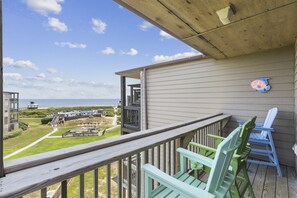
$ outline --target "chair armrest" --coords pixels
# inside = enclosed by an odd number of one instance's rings
[[[207,134],[208,138],[209,137],[223,141],[225,138],[226,137],[223,137],[211,134]]]
[[[256,127],[263,127],[264,125],[264,123],[255,123]]]
[[[179,151],[180,155],[189,159],[192,161],[199,162],[201,164],[208,166],[208,167],[212,167],[213,163],[213,159],[211,159],[202,155],[198,154],[195,153],[187,150],[183,148],[178,148],[177,151],[178,153]]]
[[[197,143],[191,142],[190,141],[189,145],[200,148],[201,149],[208,151],[215,152],[216,152],[216,149]]]
[[[259,127],[256,126],[253,130],[254,131],[267,131],[274,132],[274,129],[273,128],[269,128]]]
[[[142,168],[147,176],[152,179],[157,181],[168,188],[182,195],[180,197],[193,198],[191,197],[212,198],[216,197],[212,194],[208,192],[189,185],[170,176],[165,173],[157,168],[149,164],[145,164]]]

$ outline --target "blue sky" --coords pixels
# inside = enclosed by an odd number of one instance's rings
[[[193,49],[154,26],[146,22],[141,18],[110,0],[90,0],[86,1],[80,0],[3,0],[3,36],[4,90],[9,91],[19,91],[21,98],[119,98],[119,77],[113,74],[118,71],[169,60],[191,56],[197,54]]]

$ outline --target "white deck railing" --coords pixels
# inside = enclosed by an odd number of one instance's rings
[[[142,178],[141,165],[145,163],[149,163],[153,164],[165,172],[171,175],[175,174],[179,167],[178,154],[175,152],[177,147],[188,147],[188,142],[193,141],[209,145],[214,143],[207,140],[206,134],[215,134],[220,135],[223,128],[231,116],[221,114],[218,114],[174,125],[147,130],[131,134],[86,144],[18,159],[5,162],[5,170],[6,176],[0,179],[0,197],[20,197],[38,191],[39,196],[43,198],[47,198],[47,191],[49,186],[60,183],[55,189],[60,189],[55,194],[61,196],[62,198],[67,197],[67,188],[71,183],[71,179],[77,176],[79,177],[77,186],[79,197],[83,197],[91,192],[86,189],[85,176],[87,172],[91,171],[93,179],[91,193],[94,198],[101,196],[106,197],[141,197],[142,193]],[[104,180],[99,181],[98,178],[104,178]]]

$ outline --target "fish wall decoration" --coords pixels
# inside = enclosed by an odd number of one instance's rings
[[[268,93],[266,92],[270,91],[271,87],[268,80],[271,78],[260,78],[258,79],[257,79],[251,82],[251,87],[257,91],[261,93]]]

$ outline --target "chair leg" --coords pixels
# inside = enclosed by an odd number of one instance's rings
[[[268,136],[270,140],[270,144],[273,154],[272,152],[274,161],[273,163],[275,164],[278,174],[278,175],[282,177],[282,173],[280,167],[278,159],[275,148],[271,133],[269,133]]]
[[[247,185],[248,185],[247,187],[249,191],[250,195],[251,198],[255,198],[255,196],[254,192],[252,188],[251,182],[250,182],[247,170],[246,164],[245,164],[242,169],[243,171],[243,175],[246,181],[247,181]],[[244,191],[243,194],[245,193]]]
[[[234,184],[232,186],[232,193],[233,197],[238,198],[242,197],[240,195],[239,188],[236,182],[236,180],[235,178]]]
[[[228,198],[232,198],[232,195],[231,190],[229,190],[226,195],[225,197]]]

